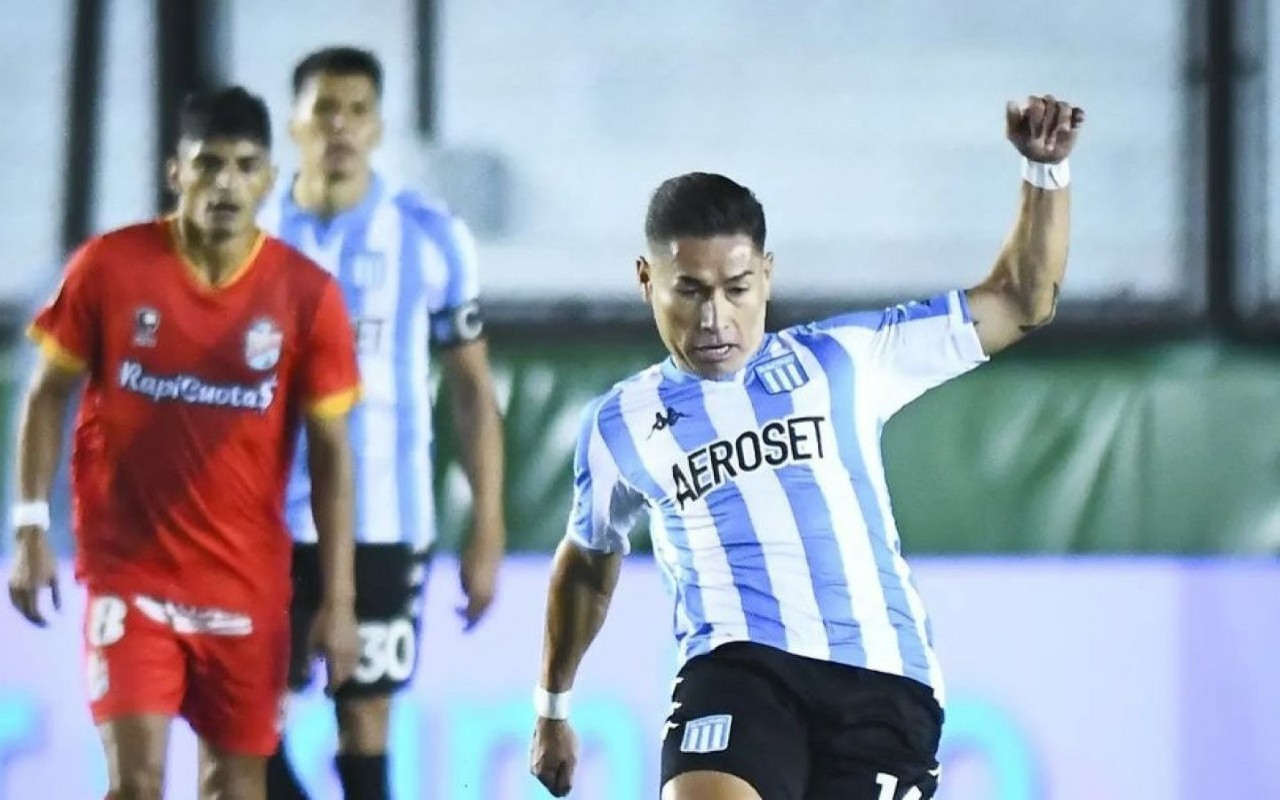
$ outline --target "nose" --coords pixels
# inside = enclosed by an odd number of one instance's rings
[[[715,292],[703,302],[700,311],[700,328],[707,331],[720,331],[722,323],[728,319],[728,310],[729,302],[722,292]]]

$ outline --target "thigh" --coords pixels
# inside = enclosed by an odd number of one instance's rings
[[[735,645],[726,645],[709,654],[692,659],[680,671],[673,690],[671,711],[664,727],[662,753],[662,784],[668,787],[676,777],[693,773],[719,773],[739,778],[768,800],[802,800],[809,775],[808,738],[806,727],[789,692],[769,672],[752,662],[747,651]]]
[[[116,718],[100,724],[98,728],[108,769],[110,790],[117,793],[124,791],[130,794],[159,797],[162,791],[171,718],[167,716],[142,714]]]
[[[300,691],[308,687],[312,681],[314,661],[309,645],[310,633],[319,607],[321,584],[319,569],[318,547],[313,544],[295,544],[293,548],[292,569],[292,598],[290,608],[290,655],[288,677],[289,689]]]
[[[357,546],[355,564],[356,590],[356,613],[361,643],[361,657],[351,681],[337,691],[338,700],[357,700],[390,696],[411,683],[418,664],[421,632],[421,606],[429,556],[414,551],[406,544],[363,544]]]
[[[179,712],[186,689],[188,655],[173,629],[148,615],[146,598],[132,598],[124,594],[90,593],[83,629],[88,697],[94,722],[99,725],[123,717],[143,715],[171,717]]]
[[[224,751],[202,739],[200,743],[199,800],[266,800],[266,760],[265,756],[249,755]]]
[[[832,665],[829,671],[840,677],[827,683],[821,694],[828,700],[830,713],[819,717],[815,725],[811,788],[806,800],[925,800],[934,796],[941,770],[936,758],[944,715],[927,687],[908,678]]]
[[[289,625],[286,612],[254,614],[251,632],[244,635],[223,635],[204,633],[191,637],[193,654],[191,675],[183,714],[197,734],[215,752],[248,756],[268,756],[276,750],[283,721],[289,646]]]

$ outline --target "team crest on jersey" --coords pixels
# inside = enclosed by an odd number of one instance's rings
[[[798,358],[794,353],[788,353],[758,365],[755,369],[755,374],[768,393],[775,395],[793,391],[805,385],[809,379]]]
[[[245,334],[245,359],[248,366],[259,371],[269,370],[277,364],[282,354],[283,342],[283,334],[279,327],[269,318],[260,318],[251,325]]]
[[[139,347],[152,347],[156,345],[158,329],[160,325],[160,314],[153,308],[144,306],[136,309],[134,313],[134,321],[133,344]]]
[[[387,274],[387,267],[385,255],[381,252],[366,251],[355,254],[352,258],[352,279],[354,284],[361,289],[374,289],[382,286],[385,282]]]

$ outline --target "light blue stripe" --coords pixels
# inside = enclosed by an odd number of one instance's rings
[[[709,491],[703,498],[709,508],[721,547],[724,552],[745,615],[749,638],[753,641],[782,649],[787,645],[786,631],[781,619],[780,605],[774,593],[766,567],[765,556],[740,489],[731,481]],[[695,391],[686,391],[690,384],[679,385],[664,377],[658,387],[658,394],[664,406],[675,409],[686,415],[668,429],[686,455],[720,438],[707,413],[705,398],[700,387]]]
[[[416,361],[412,356],[415,347],[427,348],[427,341],[416,342],[412,339],[414,314],[422,308],[425,287],[421,257],[423,232],[402,201],[404,194],[396,197],[402,229],[401,250],[398,261],[400,283],[395,314],[395,331],[393,357],[396,425],[396,473],[401,541],[415,546],[423,535],[419,490],[430,485],[430,476],[415,475],[415,456],[422,447],[424,415],[417,402],[424,393],[415,393],[415,383],[426,379],[425,375],[414,375],[412,368]]]
[[[363,542],[370,533],[366,530],[368,501],[362,488],[365,484],[365,474],[368,469],[368,446],[366,416],[364,403],[355,405],[349,417],[349,434],[353,455],[354,478],[356,490],[354,500],[355,534],[357,542]],[[357,219],[345,233],[340,249],[338,278],[344,297],[344,301],[352,319],[359,319],[363,314],[363,291],[356,285],[354,272],[355,256],[364,251],[369,221],[368,216]]]
[[[678,624],[674,632],[678,646],[683,646],[688,638],[688,653],[691,657],[707,651],[711,628],[707,620],[699,586],[699,578],[689,545],[687,530],[672,500],[662,503],[663,521],[676,556],[680,574],[674,582],[677,608],[683,608],[691,627],[683,630]],[[621,409],[621,392],[617,391],[604,402],[596,423],[606,446],[622,473],[650,498],[661,499],[665,496],[660,484],[646,469],[624,420]]]
[[[454,219],[442,210],[426,206],[414,192],[403,192],[395,198],[403,213],[412,217],[418,226],[435,245],[445,262],[446,272],[440,310],[457,308],[471,300],[467,295],[468,270],[474,266],[466,264],[453,227]]]
[[[858,327],[878,330],[891,325],[943,316],[949,313],[948,301],[952,293],[948,292],[934,296],[922,301],[906,303],[879,310],[850,312],[815,323],[809,327],[814,331],[823,331],[841,327]],[[960,300],[964,317],[968,320],[968,308],[962,291]]]
[[[853,616],[851,598],[830,509],[810,466],[802,463],[792,463],[775,472],[781,483],[801,538],[811,582],[831,651],[831,660],[857,666],[866,663],[860,628]],[[770,394],[757,382],[753,381],[748,388],[758,426],[762,428],[768,421],[785,419],[795,411],[791,393]]]
[[[870,541],[881,586],[886,602],[889,621],[895,630],[906,676],[930,686],[926,650],[909,607],[904,586],[895,569],[887,530],[875,491],[863,460],[852,413],[832,413],[832,419],[842,460],[851,476],[851,483],[870,536]],[[828,335],[818,335],[806,339],[805,344],[814,352],[827,375],[833,410],[854,408],[856,372],[853,360],[840,344]]]

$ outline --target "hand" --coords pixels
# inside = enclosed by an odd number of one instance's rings
[[[54,610],[61,610],[61,599],[57,576],[57,565],[44,531],[38,527],[28,526],[17,530],[17,550],[9,580],[9,594],[12,605],[28,620],[39,627],[45,627],[48,623],[40,611],[39,596],[42,589],[49,587]]]
[[[464,621],[464,631],[470,631],[486,613],[492,602],[496,593],[498,573],[503,556],[504,538],[501,531],[483,530],[477,526],[460,556],[459,571],[460,586],[467,599],[466,605],[458,608],[457,612]]]
[[[1042,163],[1057,163],[1067,158],[1074,146],[1078,132],[1085,119],[1084,109],[1056,99],[1050,95],[1029,97],[1024,107],[1013,102],[1007,103],[1006,114],[1007,127],[1006,136],[1019,152],[1029,160]]]
[[[554,797],[564,797],[570,792],[578,754],[578,743],[576,734],[566,720],[555,720],[539,717],[535,726],[531,752],[531,772]]]
[[[328,678],[326,693],[331,695],[352,677],[359,661],[360,641],[353,602],[339,603],[324,601],[314,620],[310,635],[309,645],[312,653],[320,655],[325,659]]]

